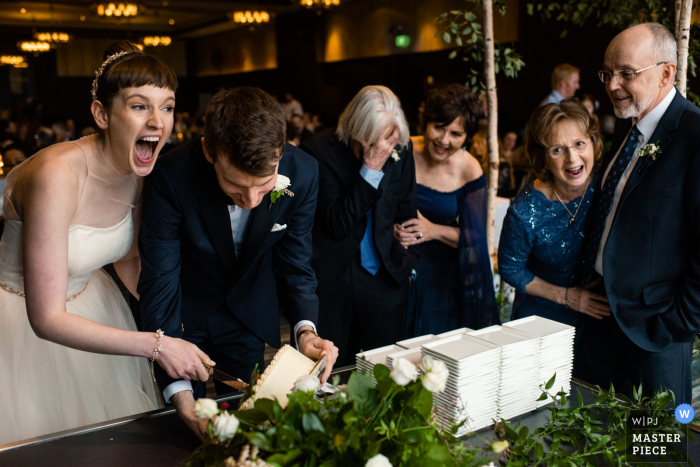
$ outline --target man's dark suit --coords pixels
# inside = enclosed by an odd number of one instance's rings
[[[220,188],[213,165],[205,159],[200,138],[191,143],[174,149],[159,161],[146,181],[144,192],[143,219],[139,239],[142,268],[138,288],[145,331],[163,330],[167,336],[183,338],[199,345],[217,364],[217,368],[231,375],[247,380],[254,364],[262,364],[265,342],[279,348],[280,340],[278,297],[282,303],[286,315],[292,325],[302,320],[317,321],[318,301],[315,291],[317,283],[310,262],[312,251],[311,233],[318,189],[318,170],[316,161],[291,145],[286,145],[277,172],[290,178],[293,196],[282,196],[271,205],[269,192],[250,215],[240,258],[236,258],[228,206],[230,199]],[[156,377],[161,390],[173,382],[158,365]],[[287,225],[286,229],[270,232],[274,224]]]
[[[318,160],[320,173],[319,197],[313,234],[314,252],[312,264],[319,282],[317,293],[320,301],[319,332],[338,347],[340,365],[353,363],[356,352],[394,343],[403,337],[403,320],[406,315],[409,278],[419,255],[416,248],[405,249],[393,235],[393,225],[417,217],[415,169],[411,145],[399,153],[399,160],[388,159],[381,170],[385,173],[377,190],[359,175],[362,164],[347,145],[338,140],[334,128],[330,128],[305,141],[300,147]],[[360,264],[360,246],[367,224],[366,212],[372,207],[373,237],[382,266],[375,276],[371,276]]]
[[[624,187],[604,250],[603,259],[604,285],[613,315],[600,321],[587,317],[582,332],[582,344],[586,357],[582,377],[593,383],[607,384],[611,381],[624,386],[623,376],[632,384],[643,382],[647,393],[659,388],[659,384],[674,390],[678,402],[690,402],[690,349],[692,341],[700,329],[700,130],[700,110],[677,92],[648,143],[659,143],[661,150],[654,161],[651,157],[640,157]],[[603,174],[625,139],[632,124],[630,120],[617,122],[624,125],[600,169]],[[621,367],[615,368],[609,363],[617,357],[629,360]]]

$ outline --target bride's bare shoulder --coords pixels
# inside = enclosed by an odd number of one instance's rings
[[[74,143],[70,142],[64,143],[57,143],[41,150],[30,158],[25,169],[25,176],[37,177],[42,178],[46,177],[62,179],[67,182],[66,178],[79,179],[86,171],[86,162],[84,153],[81,147]]]

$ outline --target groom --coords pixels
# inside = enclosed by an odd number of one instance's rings
[[[217,363],[217,369],[247,381],[256,363],[262,368],[265,342],[276,348],[280,346],[279,301],[294,330],[296,343],[303,354],[316,360],[325,354],[329,364],[323,379],[327,378],[338,352],[332,342],[319,338],[315,331],[318,312],[317,282],[310,264],[312,252],[311,232],[318,191],[318,168],[315,160],[291,145],[285,145],[285,121],[281,107],[268,94],[256,88],[244,87],[218,92],[207,109],[204,136],[173,150],[157,163],[144,188],[143,217],[139,238],[142,267],[138,288],[144,331],[163,330],[166,336],[182,338],[196,344]],[[194,397],[205,397],[205,384],[172,379],[156,364],[156,378],[166,402],[172,402],[185,422],[200,436],[199,423],[193,413]],[[290,180],[288,190],[282,190],[284,176]]]

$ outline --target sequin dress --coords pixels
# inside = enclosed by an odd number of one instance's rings
[[[484,175],[451,192],[441,192],[420,184],[417,185],[417,203],[420,213],[432,223],[460,227],[459,247],[455,249],[436,240],[420,244],[420,259],[416,267],[416,277],[411,286],[406,333],[408,337],[440,333],[463,327],[478,329],[500,323],[494,293],[490,261],[487,251],[486,236],[486,179]]]
[[[594,179],[583,197],[575,199],[565,205],[573,214],[584,199],[572,225],[570,215],[560,201],[549,200],[545,195],[530,184],[516,197],[509,209],[504,222],[499,245],[499,271],[504,281],[516,288],[516,297],[513,306],[512,319],[537,315],[574,326],[578,325],[583,314],[544,298],[528,295],[525,291],[525,286],[531,282],[535,276],[553,285],[565,287],[581,287],[585,272],[584,262],[584,232],[585,218],[591,204],[596,184]]]

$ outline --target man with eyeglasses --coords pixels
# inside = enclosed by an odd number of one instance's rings
[[[582,365],[577,369],[579,378],[606,387],[612,382],[618,391],[631,395],[632,387],[642,385],[645,396],[658,389],[673,390],[677,403],[691,402],[691,364],[692,342],[700,327],[700,110],[683,97],[674,87],[676,68],[676,41],[668,29],[657,23],[647,23],[628,29],[617,36],[608,46],[600,76],[612,101],[617,118],[618,136],[602,162],[600,189],[588,218],[587,241],[587,263],[591,270],[590,286],[607,295],[613,316],[598,320],[587,318],[581,332]]]

